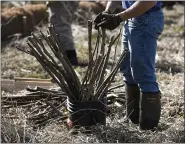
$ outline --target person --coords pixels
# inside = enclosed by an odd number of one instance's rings
[[[160,92],[155,73],[155,60],[157,44],[157,40],[160,34],[162,33],[164,25],[164,17],[163,12],[161,8],[162,4],[160,1],[122,1],[122,5],[124,10],[116,14],[111,14],[114,10],[113,5],[114,1],[108,1],[105,11],[102,12],[97,15],[94,21],[95,29],[99,29],[101,27],[106,29],[113,30],[116,28],[124,21],[123,38],[123,45],[124,49],[128,49],[129,53],[123,61],[120,69],[123,74],[125,84],[126,106],[126,117],[136,124],[139,124],[140,129],[145,130],[149,130],[153,129],[157,127],[160,119],[161,111],[161,92]]]
[[[52,24],[54,24],[56,32],[59,36],[59,39],[61,43],[63,49],[64,49],[67,56],[70,62],[73,66],[77,66],[78,64],[77,54],[75,48],[74,42],[73,40],[71,24],[72,22],[72,15],[70,10],[70,6],[74,5],[73,6],[74,8],[77,7],[78,3],[77,2],[63,1],[49,1],[48,0],[47,5],[49,12],[49,22]]]

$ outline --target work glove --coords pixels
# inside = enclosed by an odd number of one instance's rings
[[[102,12],[100,13],[96,16],[96,17],[94,21],[95,27],[95,29],[98,29],[100,27],[105,28],[111,30],[112,30],[119,26],[122,21],[121,17],[117,14],[111,14],[108,12]]]
[[[103,16],[102,18],[102,14],[110,14],[110,12],[108,11],[105,11],[101,12],[95,17],[94,22],[95,27],[93,28],[98,29],[98,24],[102,22]]]

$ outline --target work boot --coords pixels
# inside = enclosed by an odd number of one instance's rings
[[[150,130],[157,126],[159,122],[161,111],[161,102],[160,97],[161,99],[161,95],[160,90],[159,92],[153,93],[146,93],[142,92],[141,94],[140,101],[140,116],[139,123],[140,129],[145,130]]]
[[[78,61],[76,51],[74,50],[68,50],[65,52],[71,64],[71,65],[76,66],[78,65]]]
[[[125,84],[125,88],[126,102],[126,117],[130,119],[133,122],[131,123],[138,124],[139,122],[139,105],[140,91],[138,85],[136,84],[128,85],[130,84]]]

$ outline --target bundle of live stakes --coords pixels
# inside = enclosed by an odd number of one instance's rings
[[[77,101],[86,101],[97,100],[103,97],[114,78],[119,68],[121,61],[125,58],[126,52],[124,51],[110,73],[106,75],[106,70],[112,46],[117,41],[120,36],[120,32],[115,38],[112,36],[107,47],[107,51],[105,51],[105,30],[99,31],[99,33],[94,51],[92,48],[91,38],[92,34],[92,21],[88,21],[88,36],[89,58],[89,64],[85,76],[81,82],[70,63],[60,43],[57,35],[55,32],[54,26],[52,25],[49,26],[48,35],[46,36],[41,32],[40,38],[36,37],[32,32],[32,36],[28,38],[28,43],[29,49],[23,51],[35,57],[38,61],[49,74],[67,96],[69,99]],[[52,56],[46,48],[42,41],[42,39],[46,41],[54,56]],[[101,38],[101,46],[100,43],[100,36]]]
[[[106,45],[105,40],[106,38],[105,29],[98,30],[98,35],[96,41],[95,47],[92,49],[92,21],[88,21],[88,39],[89,59],[89,63],[84,77],[81,79],[78,77],[74,69],[70,63],[64,51],[57,35],[55,29],[53,25],[49,25],[47,33],[47,36],[40,32],[40,36],[38,37],[32,33],[28,39],[27,43],[29,47],[26,49],[17,48],[20,50],[30,55],[35,57],[36,59],[48,73],[57,84],[58,84],[59,88],[51,90],[38,87],[34,89],[28,88],[27,87],[27,91],[32,92],[23,97],[13,97],[8,102],[4,100],[4,104],[10,104],[14,100],[18,103],[23,106],[21,99],[25,102],[25,105],[31,106],[31,102],[33,104],[33,100],[38,100],[38,107],[46,108],[50,107],[52,110],[47,111],[45,109],[44,112],[40,114],[40,109],[38,114],[28,117],[32,120],[37,120],[37,123],[44,122],[44,116],[48,118],[45,120],[49,120],[54,113],[52,113],[53,109],[57,114],[59,114],[65,118],[67,117],[62,112],[61,108],[64,104],[67,98],[76,101],[98,101],[105,96],[105,94],[113,92],[112,90],[123,86],[122,84],[114,87],[110,87],[110,85],[114,79],[122,61],[126,55],[128,51],[123,51],[123,52],[117,61],[113,66],[112,64],[111,72],[108,73],[106,70],[110,56],[112,46],[116,43],[116,47],[114,47],[116,50],[118,43],[121,32],[116,36],[111,37],[109,41],[108,45]],[[114,60],[115,60],[116,51],[115,49]],[[44,40],[47,44],[45,46]],[[36,108],[36,102],[34,105]],[[8,100],[8,98],[5,99]]]

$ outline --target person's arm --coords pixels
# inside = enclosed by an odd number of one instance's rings
[[[136,1],[133,5],[124,11],[118,14],[121,18],[123,21],[137,16],[141,15],[147,11],[151,8],[156,5],[157,1]]]
[[[94,21],[95,23],[95,29],[99,29],[97,28],[100,27],[106,28],[110,30],[112,30],[119,26],[121,22],[122,22],[128,19],[133,18],[137,16],[141,15],[147,11],[151,8],[156,5],[157,2],[155,1],[136,1],[132,6],[125,10],[117,14],[101,13],[96,17]],[[109,7],[108,5],[107,7]]]

